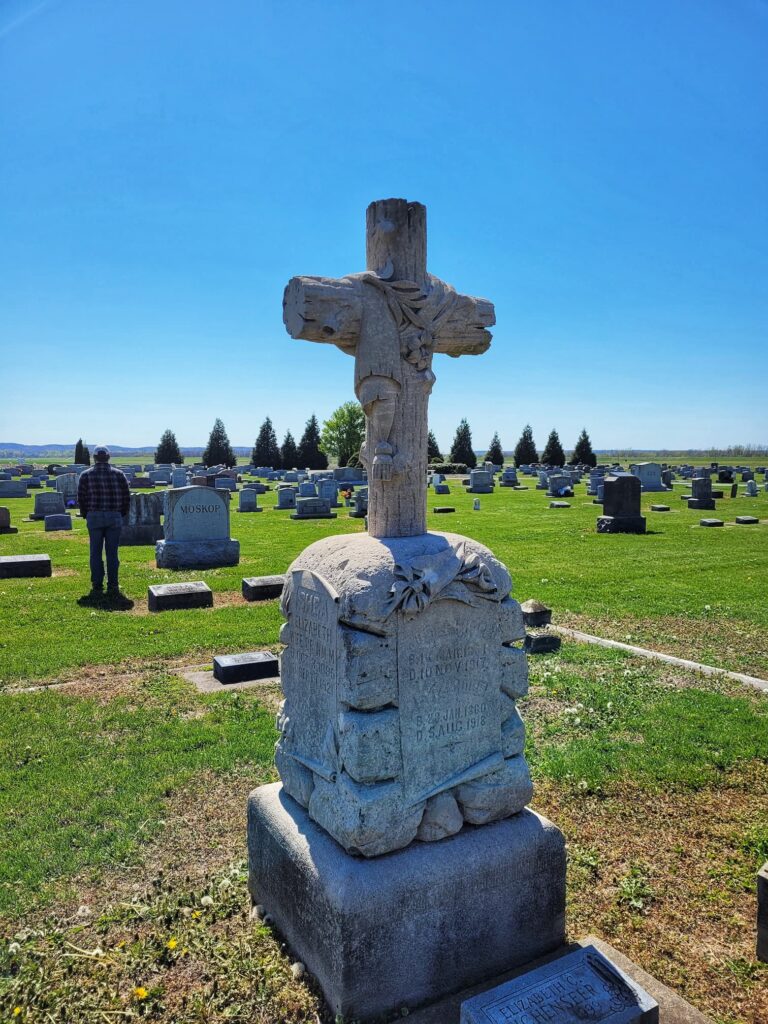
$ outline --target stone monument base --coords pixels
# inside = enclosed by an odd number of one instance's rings
[[[369,860],[348,855],[277,783],[259,788],[250,795],[248,813],[249,887],[253,903],[263,906],[294,953],[317,979],[333,1013],[348,1018],[368,1020],[405,1007],[415,1008],[526,963],[557,948],[564,940],[565,886],[565,848],[563,835],[551,822],[529,810],[490,825],[464,827],[459,833],[435,843],[414,843],[404,849]]]
[[[597,520],[597,533],[627,533],[642,534],[646,532],[646,519],[642,516],[624,516],[620,517],[608,516],[600,516]]]
[[[688,498],[688,508],[694,510],[715,510],[716,506],[714,498],[705,498],[701,499],[693,498]]]
[[[229,539],[213,540],[175,541],[161,540],[156,543],[156,563],[158,568],[184,569],[191,568],[207,568],[223,566],[234,566],[239,563],[240,541]]]

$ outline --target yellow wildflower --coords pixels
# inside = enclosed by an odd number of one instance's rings
[[[176,938],[172,938],[166,943],[168,950],[174,950],[178,944]]]
[[[15,1006],[13,1010],[13,1016],[15,1017],[19,1016],[22,1012],[22,1007],[20,1006]]]
[[[198,920],[201,916],[201,911],[199,910],[194,910],[191,915],[193,919]]]
[[[148,996],[148,990],[141,986],[139,986],[133,989],[133,995],[136,1000],[145,1000]]]

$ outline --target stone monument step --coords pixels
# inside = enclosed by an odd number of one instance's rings
[[[230,684],[260,679],[279,678],[279,658],[270,652],[253,652],[230,655],[219,655],[213,658],[213,674],[215,679],[224,684]]]
[[[285,581],[285,575],[272,575],[243,578],[242,583],[242,595],[244,599],[251,601],[271,599],[281,596]]]
[[[213,607],[213,593],[204,581],[192,581],[190,582],[154,585],[148,587],[148,608],[150,612],[196,608]]]
[[[27,555],[0,556],[0,579],[40,577],[52,577],[52,566],[50,556],[46,554],[30,554]]]

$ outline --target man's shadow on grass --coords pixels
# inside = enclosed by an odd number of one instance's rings
[[[126,611],[131,610],[134,606],[134,601],[121,593],[113,594],[100,592],[90,592],[77,599],[78,606],[87,607],[109,612],[116,611]]]

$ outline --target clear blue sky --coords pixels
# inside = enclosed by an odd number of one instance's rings
[[[312,410],[321,418],[352,395],[352,360],[332,347],[290,340],[282,326],[281,291],[293,273],[339,275],[364,269],[364,211],[371,199],[402,195],[429,207],[429,269],[464,291],[492,298],[498,311],[493,346],[483,358],[436,359],[430,422],[446,447],[461,416],[467,416],[478,448],[497,430],[510,448],[528,420],[541,447],[552,426],[569,447],[584,424],[597,447],[685,447],[768,441],[768,6],[764,0],[527,0],[360,3],[356,0],[0,0],[0,440],[33,443],[75,440],[151,445],[168,425],[183,444],[204,444],[215,416],[222,416],[233,444],[251,444],[265,415],[298,435]]]

